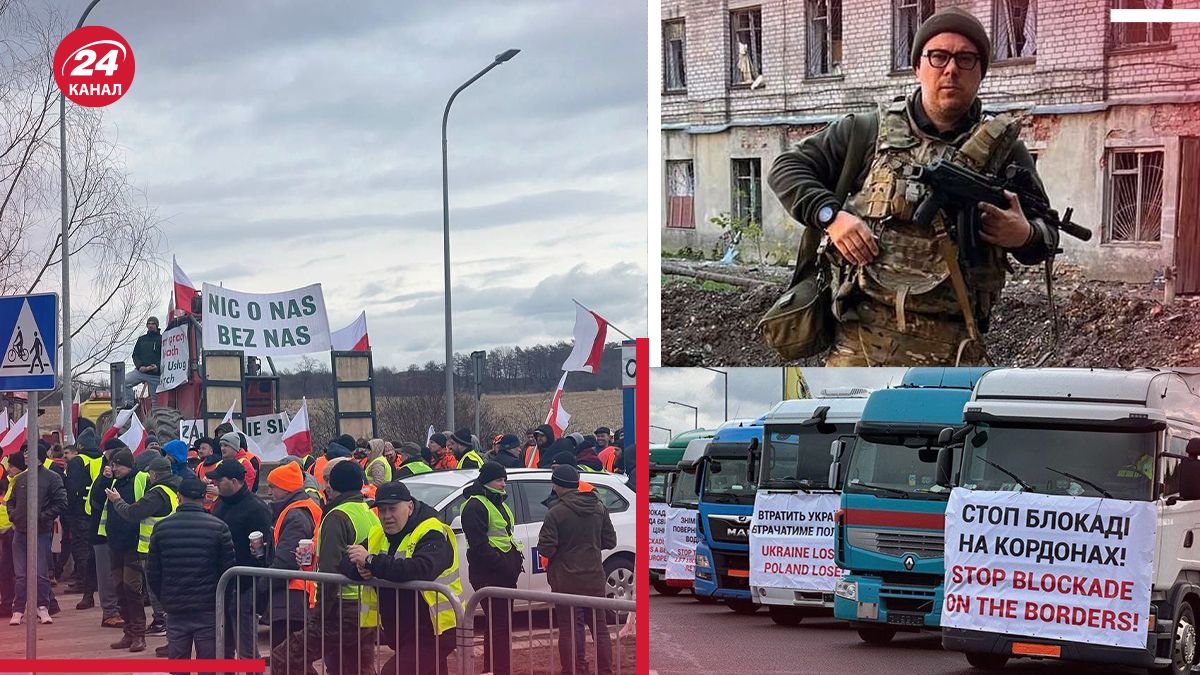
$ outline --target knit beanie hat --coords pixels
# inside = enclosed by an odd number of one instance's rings
[[[220,441],[220,445],[227,445],[236,450],[240,450],[241,446],[241,436],[236,432],[230,432],[221,436]]]
[[[950,7],[935,13],[920,26],[914,37],[911,56],[914,69],[918,66],[926,43],[935,36],[942,33],[954,33],[962,35],[974,44],[980,56],[981,77],[986,74],[991,55],[991,44],[986,31],[978,19],[967,11],[956,7]]]
[[[268,480],[269,484],[279,489],[290,493],[302,489],[304,485],[303,473],[299,465],[293,462],[289,462],[283,464],[270,472],[268,475]]]
[[[115,451],[110,458],[110,462],[115,465],[124,466],[131,469],[134,468],[134,457],[132,451],[127,448],[122,448]]]
[[[339,463],[331,469],[329,480],[329,486],[334,490],[340,493],[355,492],[361,490],[365,482],[364,470],[354,461],[345,461]]]
[[[493,461],[486,461],[480,469],[476,482],[481,486],[501,478],[507,478],[507,473],[505,467],[497,462]]]
[[[554,468],[552,475],[552,482],[556,485],[567,488],[578,488],[579,484],[579,472],[573,466],[567,465],[561,465]]]

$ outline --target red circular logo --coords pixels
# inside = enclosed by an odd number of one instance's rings
[[[53,61],[55,81],[67,98],[78,105],[88,107],[104,107],[120,99],[128,90],[134,77],[135,63],[132,49],[122,36],[112,29],[101,26],[86,26],[69,33],[57,47]]]

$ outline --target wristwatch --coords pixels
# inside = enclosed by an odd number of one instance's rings
[[[837,209],[831,204],[827,204],[819,208],[817,215],[817,220],[819,227],[823,230],[827,228],[835,220],[837,213]]]

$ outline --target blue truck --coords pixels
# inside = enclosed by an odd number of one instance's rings
[[[699,541],[697,547],[693,592],[697,597],[721,601],[738,613],[754,613],[758,606],[753,602],[749,586],[749,531],[756,486],[750,471],[751,453],[757,451],[763,440],[762,419],[729,420],[720,427],[695,464],[696,490],[699,495],[697,526]]]
[[[886,643],[898,632],[939,628],[942,605],[944,514],[958,458],[946,458],[937,438],[943,428],[962,424],[964,406],[970,399],[973,387],[987,368],[915,368],[907,370],[899,386],[872,392],[856,428],[857,439],[852,449],[830,472],[839,474],[842,492],[835,534],[835,561],[847,573],[835,586],[834,615],[855,627],[861,639],[869,643]]]

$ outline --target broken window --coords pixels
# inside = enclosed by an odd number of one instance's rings
[[[732,11],[730,15],[731,59],[730,83],[737,85],[751,85],[762,73],[761,8]]]
[[[1110,242],[1155,242],[1160,241],[1163,194],[1163,171],[1164,153],[1160,150],[1111,150],[1109,156],[1108,203],[1105,241]]]
[[[892,66],[894,71],[908,70],[912,68],[911,54],[914,37],[920,25],[934,13],[934,0],[893,0],[893,61]]]
[[[663,36],[664,90],[670,92],[686,90],[686,72],[685,49],[686,42],[684,21],[680,20],[663,22]]]
[[[762,224],[761,189],[761,160],[757,158],[747,158],[745,159],[732,159],[732,188],[733,192],[732,207],[732,215],[734,219],[743,220],[748,223]]]
[[[808,34],[807,75],[810,77],[839,74],[842,54],[842,39],[841,0],[807,0]]]
[[[1035,56],[1036,52],[1036,4],[1035,0],[995,0],[994,12],[995,60],[1027,58]]]
[[[1110,25],[1111,47],[1116,48],[1136,47],[1170,43],[1170,23],[1148,23],[1112,22]],[[1112,0],[1112,9],[1172,9],[1172,0]]]
[[[693,162],[689,160],[667,160],[666,165],[666,174],[667,200],[668,211],[667,216],[667,228],[695,228],[694,211],[694,177]]]

